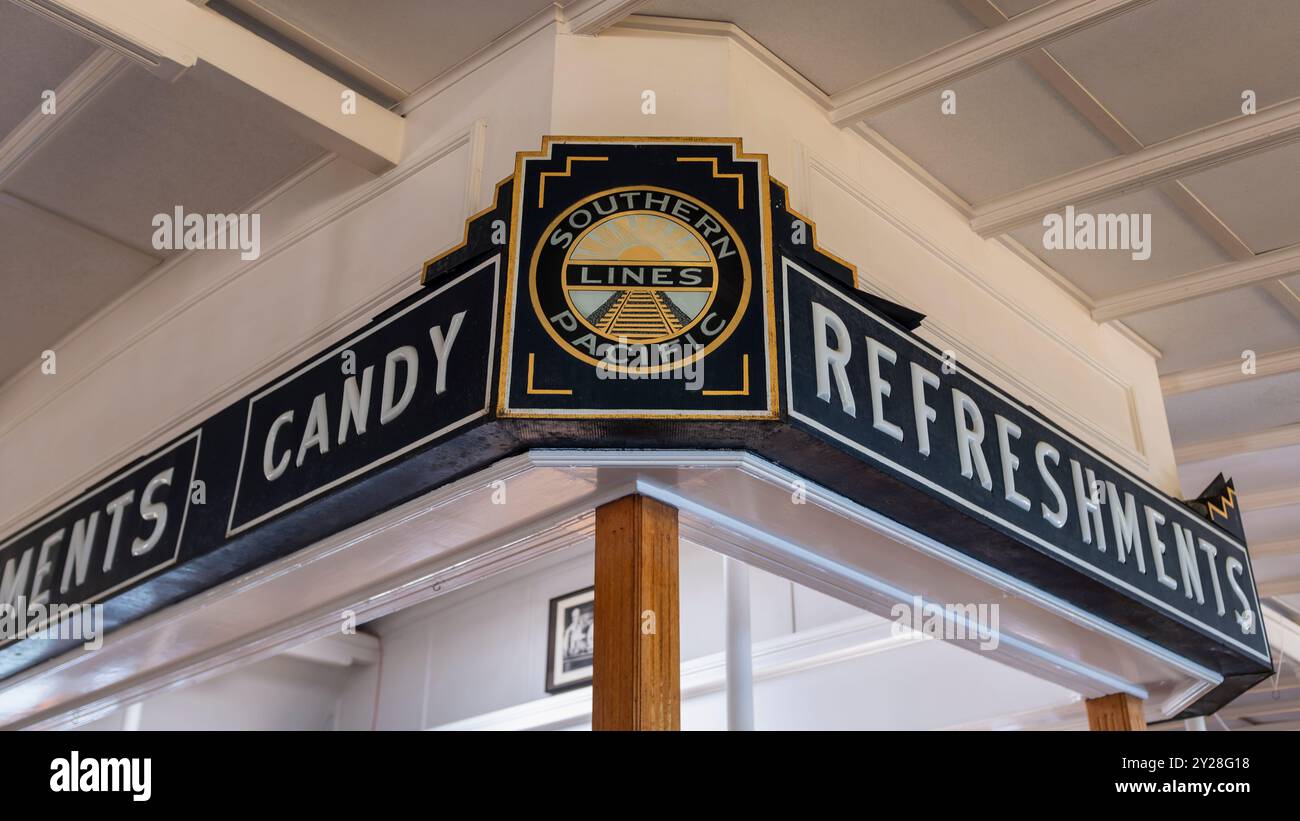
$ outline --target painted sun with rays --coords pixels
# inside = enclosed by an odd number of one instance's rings
[[[691,327],[702,315],[716,289],[716,281],[712,274],[716,261],[711,250],[700,236],[680,222],[668,216],[649,213],[616,215],[598,223],[579,238],[568,256],[567,264],[615,267],[652,264],[709,269],[710,274],[696,285],[677,285],[670,287],[639,287],[612,285],[606,288],[566,286],[566,295],[576,314],[592,329],[603,335],[643,343],[666,339]]]

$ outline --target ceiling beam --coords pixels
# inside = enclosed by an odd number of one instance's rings
[[[1262,556],[1287,555],[1300,552],[1300,538],[1254,544],[1248,544],[1249,551],[1252,556]]]
[[[1175,460],[1180,466],[1192,463],[1215,460],[1243,453],[1300,445],[1300,423],[1266,430],[1241,434],[1180,446],[1175,449]]]
[[[568,24],[569,33],[574,34],[592,36],[597,35],[631,15],[640,7],[647,5],[650,0],[577,0],[564,9],[564,14]]]
[[[1300,576],[1294,576],[1257,583],[1260,597],[1273,597],[1300,593]]]
[[[333,67],[358,80],[394,102],[404,99],[410,92],[401,86],[318,38],[300,26],[268,9],[256,0],[225,0],[230,6]]]
[[[1133,153],[1110,159],[1042,182],[974,207],[971,228],[985,238],[1005,232],[1071,205],[1077,208],[1234,160],[1300,138],[1300,98],[1262,109],[1257,114],[1240,116],[1147,147]]]
[[[1104,322],[1222,292],[1284,277],[1300,272],[1300,243],[1257,255],[1248,260],[1234,261],[1097,300],[1091,312],[1095,321]]]
[[[79,65],[54,91],[55,115],[43,114],[41,101],[34,101],[33,110],[7,135],[0,142],[0,185],[17,170],[24,161],[32,155],[42,143],[68,122],[78,110],[122,71],[130,63],[127,59],[112,50],[101,48]]]
[[[1293,731],[1300,730],[1300,720],[1288,721],[1266,723],[1252,725],[1240,726],[1233,728],[1232,732],[1287,731]]]
[[[351,634],[332,634],[288,649],[283,655],[307,661],[334,666],[370,665],[378,661],[380,654],[380,643],[378,637],[365,633],[358,632]]]
[[[1147,147],[1118,118],[1047,50],[1039,48],[1024,53],[1020,59],[1059,94],[1064,101],[1080,114],[1103,136],[1125,155],[1135,153]],[[1179,180],[1171,179],[1159,184],[1156,188],[1232,259],[1245,260],[1254,257],[1254,251],[1204,203]],[[984,25],[991,28],[1005,23],[1009,18],[990,0],[960,0],[963,7]],[[1300,322],[1300,297],[1279,280],[1263,283],[1264,290],[1285,310]]]
[[[1270,376],[1300,371],[1300,347],[1257,355],[1254,364],[1254,371],[1250,373],[1242,372],[1244,361],[1240,359],[1208,367],[1174,372],[1160,377],[1161,388],[1165,397],[1222,386],[1254,377]]]
[[[1239,494],[1243,511],[1249,512],[1267,509],[1296,505],[1300,504],[1300,486],[1281,488],[1244,494]]]
[[[343,113],[342,93],[352,90],[260,37],[208,9],[183,0],[20,0],[23,4],[162,73],[171,65],[183,71],[201,62],[232,78],[233,91],[265,96],[276,103],[287,125],[302,136],[376,174],[391,169],[400,160],[404,134],[404,120],[358,93],[354,113]]]
[[[850,88],[832,95],[829,116],[834,125],[847,125],[869,117],[889,107],[982,71],[1002,61],[1072,34],[1144,4],[1151,0],[1055,0],[1003,23],[995,28],[975,34]]]

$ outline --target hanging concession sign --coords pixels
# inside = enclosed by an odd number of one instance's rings
[[[63,605],[101,603],[110,630],[306,546],[426,491],[533,447],[745,448],[1073,606],[1214,670],[1225,680],[1189,712],[1208,713],[1272,672],[1249,556],[1241,540],[1105,457],[915,334],[923,315],[858,290],[854,267],[816,247],[814,226],[787,206],[785,187],[768,177],[765,156],[744,154],[737,139],[547,138],[541,151],[518,154],[515,174],[498,185],[494,205],[467,222],[465,242],[425,265],[424,288],[228,407],[0,541],[0,611],[26,603],[45,616],[26,624],[31,632],[56,625]],[[14,636],[12,624],[0,637],[0,676],[7,677],[80,642]]]

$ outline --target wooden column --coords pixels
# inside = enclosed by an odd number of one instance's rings
[[[597,508],[595,535],[595,608],[592,730],[680,730],[680,686],[678,580],[678,518],[677,509],[641,495],[631,495]]]
[[[1147,730],[1142,708],[1142,700],[1125,693],[1117,693],[1085,701],[1090,730],[1120,731]]]

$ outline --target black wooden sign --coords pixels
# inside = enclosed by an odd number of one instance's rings
[[[1218,672],[1225,681],[1189,712],[1210,712],[1272,671],[1248,554],[1241,539],[1139,479],[912,333],[924,315],[858,290],[854,267],[817,247],[814,226],[787,206],[785,187],[768,177],[765,156],[744,154],[737,139],[548,138],[540,151],[519,154],[514,175],[498,185],[494,205],[467,222],[465,242],[426,264],[422,289],[226,408],[0,541],[0,619],[32,604],[48,616],[61,604],[102,603],[110,630],[313,543],[426,491],[533,447],[737,448],[750,450],[1041,591]],[[0,677],[9,676],[80,642],[5,638],[0,633]]]

